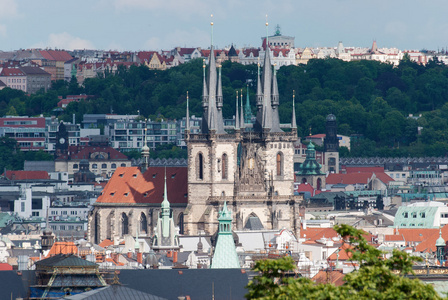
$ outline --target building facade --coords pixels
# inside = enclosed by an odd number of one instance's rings
[[[233,225],[237,230],[243,229],[249,218],[258,218],[265,229],[290,228],[297,232],[299,230],[298,213],[301,197],[292,195],[294,178],[293,165],[294,143],[297,139],[295,116],[288,132],[283,131],[280,127],[278,111],[279,97],[276,74],[270,60],[270,55],[265,55],[263,74],[258,76],[257,91],[257,116],[255,124],[245,124],[242,106],[237,108],[235,125],[233,130],[224,131],[222,112],[223,102],[221,80],[221,73],[217,69],[212,45],[210,55],[207,79],[204,67],[203,94],[203,111],[201,133],[197,134],[191,133],[188,124],[185,137],[188,147],[188,204],[184,218],[185,230],[187,234],[197,234],[202,231],[212,235],[218,228],[218,209],[226,202],[234,216]],[[241,108],[241,115],[237,112]]]

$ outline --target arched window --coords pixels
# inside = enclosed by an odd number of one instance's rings
[[[129,224],[128,215],[127,217],[126,213],[122,213],[122,236],[127,235],[125,234],[129,234]]]
[[[317,190],[321,190],[322,181],[321,178],[318,178],[317,181]]]
[[[123,163],[119,166],[124,167],[126,167],[126,165],[127,164]]]
[[[184,234],[184,214],[181,212],[178,217],[178,222],[179,232],[180,234]]]
[[[95,220],[94,225],[95,223],[94,232],[94,236],[95,244],[97,244],[101,242],[100,239],[100,235],[99,237],[100,229],[99,231],[100,225],[99,213],[97,213],[99,212],[95,213]]]
[[[73,169],[78,169],[78,164],[74,164],[73,167]]]
[[[106,238],[112,240],[113,225],[113,221],[114,213],[112,212],[107,216],[106,223]]]
[[[92,164],[92,169],[97,169],[97,164]]]
[[[202,153],[199,153],[197,157],[197,177],[199,180],[203,180],[203,167],[204,169],[203,162],[203,157]]]
[[[107,168],[107,164],[103,163],[101,166],[102,169],[106,169]]]
[[[144,234],[148,233],[147,232],[148,223],[147,222],[147,218],[145,214],[143,213],[141,213],[140,222],[140,232]]]
[[[277,176],[279,176],[283,175],[283,157],[282,153],[278,152],[276,158],[276,172]]]
[[[222,159],[222,179],[227,179],[228,169],[227,171],[228,165],[228,161],[227,154],[223,154]]]
[[[116,164],[114,163],[112,163],[111,166],[112,169],[116,169]]]

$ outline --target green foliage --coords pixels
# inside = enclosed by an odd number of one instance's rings
[[[296,112],[298,132],[302,137],[311,134],[324,133],[325,117],[330,113],[336,114],[338,124],[338,133],[345,135],[364,135],[365,141],[343,155],[352,156],[447,155],[448,137],[448,67],[436,59],[423,66],[413,62],[406,54],[398,66],[372,61],[356,61],[346,62],[336,59],[312,59],[305,65],[281,67],[277,74],[280,96],[279,116],[282,123],[291,123],[292,107],[292,90],[296,95]],[[82,122],[83,114],[92,113],[136,114],[138,110],[143,118],[160,118],[179,119],[185,116],[187,90],[190,97],[190,115],[202,116],[202,59],[197,59],[165,71],[151,70],[144,66],[120,67],[115,74],[108,70],[96,78],[87,78],[81,87],[74,76],[70,81],[55,81],[48,92],[41,91],[28,96],[21,91],[5,88],[0,91],[0,115],[42,115],[49,116],[59,101],[58,97],[70,94],[88,94],[94,97],[85,101],[70,103],[59,118],[70,122],[74,113],[78,122]],[[253,114],[256,112],[256,99],[257,65],[245,65],[226,61],[222,64],[223,102],[223,116],[231,119],[235,113],[235,90],[243,91],[244,98],[248,87]],[[409,114],[422,115],[418,120],[407,118]],[[423,127],[420,136],[417,131],[418,126]]]
[[[412,273],[412,267],[415,261],[421,260],[398,250],[394,250],[390,259],[383,259],[383,252],[368,244],[364,237],[365,232],[347,225],[343,224],[333,227],[350,246],[347,251],[352,253],[352,261],[358,264],[359,268],[344,277],[344,285],[335,287],[332,283],[322,284],[317,284],[306,278],[295,279],[286,275],[295,269],[295,264],[291,257],[286,257],[275,260],[261,260],[256,263],[254,269],[258,274],[247,286],[249,291],[246,296],[247,299],[262,299],[266,300],[275,299],[363,299],[441,299],[431,285],[424,283],[418,279],[411,279],[405,275]]]

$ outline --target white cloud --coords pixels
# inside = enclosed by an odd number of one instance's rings
[[[53,33],[49,35],[47,42],[42,42],[38,43],[35,47],[46,48],[46,47],[50,48],[54,48],[70,50],[79,49],[94,49],[94,45],[90,41],[82,39],[78,37],[75,37],[66,32],[61,33]]]
[[[18,16],[17,1],[15,0],[0,0],[0,17],[3,18],[13,18]]]

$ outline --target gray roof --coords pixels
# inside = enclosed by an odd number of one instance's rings
[[[71,254],[67,255],[63,254],[59,254],[54,256],[53,256],[43,260],[36,262],[36,265],[61,267],[62,266],[70,267],[71,266],[82,266],[84,267],[89,266],[93,267],[98,265],[94,263],[80,258],[76,256]]]
[[[119,299],[127,299],[150,300],[166,300],[166,298],[162,298],[154,295],[143,292],[120,285],[112,285],[97,289],[67,297],[60,298],[60,299],[83,300],[96,300]]]

